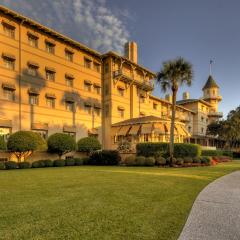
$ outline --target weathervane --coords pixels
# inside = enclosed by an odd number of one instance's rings
[[[213,61],[214,60],[210,59],[209,70],[209,74],[212,75],[212,67]]]

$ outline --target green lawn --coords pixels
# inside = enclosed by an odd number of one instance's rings
[[[120,239],[125,240],[177,239],[185,222],[194,200],[202,188],[215,179],[240,168],[240,161],[231,163],[219,164],[218,166],[180,169],[171,169],[139,167],[92,167],[88,166],[4,171],[0,171],[0,239],[9,240],[31,240],[54,239],[59,240],[116,240]]]

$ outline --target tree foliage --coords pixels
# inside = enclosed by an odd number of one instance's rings
[[[3,151],[7,149],[7,145],[4,138],[2,137],[4,136],[0,136],[0,151],[3,150]]]
[[[29,156],[31,155],[33,151],[37,150],[38,146],[38,141],[40,141],[36,134],[33,134],[33,132],[27,131],[19,131],[17,132],[16,132],[11,135],[10,136],[7,143],[7,149],[15,154],[15,155],[20,163],[21,160],[24,160]]]
[[[54,153],[58,154],[59,158],[61,158],[61,156],[69,152],[77,150],[76,149],[76,143],[72,136],[62,133],[55,133],[49,137],[47,142],[48,146],[48,151]]]
[[[240,144],[240,106],[235,109],[230,111],[226,119],[218,122],[209,124],[208,126],[207,133],[225,141],[225,147],[228,148],[235,148],[239,146]]]
[[[174,127],[175,123],[176,103],[176,99],[178,90],[180,85],[186,84],[189,86],[191,85],[193,77],[193,73],[192,66],[189,62],[184,59],[180,57],[180,58],[175,59],[170,61],[164,62],[162,68],[158,74],[157,75],[157,82],[160,86],[163,92],[164,91],[165,92],[169,90],[172,92],[172,111],[171,122],[170,139],[170,143],[169,147],[170,151],[170,164],[172,164],[173,155],[174,151]]]
[[[80,139],[78,142],[78,150],[79,152],[83,152],[90,153],[96,150],[100,150],[101,149],[101,145],[97,138],[93,137],[87,137]]]

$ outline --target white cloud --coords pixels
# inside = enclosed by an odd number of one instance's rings
[[[117,14],[108,8],[105,0],[41,0],[43,1],[35,0],[1,0],[2,4],[27,16],[45,25],[63,33],[74,39],[83,43],[99,51],[104,52],[112,50],[122,53],[123,51],[123,45],[129,38],[129,33],[126,26],[128,12],[126,9],[122,9],[122,14]]]

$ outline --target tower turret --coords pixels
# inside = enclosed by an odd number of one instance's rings
[[[217,120],[217,119],[222,117],[222,113],[218,112],[218,104],[222,99],[222,98],[219,93],[219,87],[211,75],[210,74],[207,80],[207,81],[202,89],[203,91],[203,100],[211,104],[212,107],[211,107],[209,111],[209,115],[210,121],[212,121]]]

